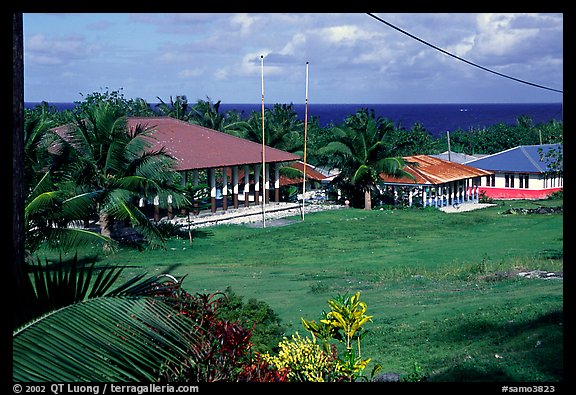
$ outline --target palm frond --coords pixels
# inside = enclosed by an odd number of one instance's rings
[[[368,166],[364,165],[360,165],[352,177],[351,180],[353,184],[359,184],[363,182],[364,181],[366,185],[367,184],[371,184],[371,177],[372,169]]]
[[[105,208],[106,213],[117,220],[129,220],[133,227],[154,247],[163,245],[164,241],[163,235],[144,213],[128,199],[121,199],[116,196],[122,191],[117,189],[110,194],[114,199],[114,203],[108,203]]]
[[[401,157],[392,157],[388,158],[384,158],[378,161],[375,167],[379,173],[383,173],[389,176],[396,178],[408,178],[413,180],[417,180],[412,174],[404,170],[406,165],[406,161]]]
[[[304,175],[303,171],[290,166],[282,166],[279,170],[280,175],[286,177],[290,179],[298,179],[298,178],[302,179]]]
[[[65,253],[80,247],[95,245],[106,245],[113,251],[116,247],[116,241],[108,237],[96,232],[82,228],[62,227],[52,227],[48,229],[44,228],[43,230],[44,240],[48,247],[61,250]]]
[[[45,172],[45,173],[34,187],[28,197],[28,200],[31,200],[43,193],[51,191],[54,189],[54,185],[52,181],[50,172]]]
[[[346,156],[352,156],[353,153],[349,146],[348,146],[342,142],[338,141],[331,141],[325,146],[318,150],[318,154],[326,155],[327,154],[340,154]]]
[[[30,201],[26,204],[24,213],[26,219],[36,214],[40,213],[44,213],[48,210],[53,209],[61,202],[63,195],[62,191],[49,190],[51,191],[45,191],[37,195]]]
[[[101,297],[64,307],[29,323],[13,333],[13,380],[23,382],[79,382],[129,381],[144,382],[156,381],[162,368],[168,363],[177,365],[188,356],[187,352],[197,343],[197,327],[187,316],[175,314],[174,309],[160,300],[150,297]]]

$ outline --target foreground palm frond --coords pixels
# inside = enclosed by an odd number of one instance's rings
[[[55,382],[88,381],[96,382],[109,381],[154,381],[167,363],[176,364],[185,357],[193,344],[197,343],[195,323],[184,315],[176,315],[174,309],[157,298],[149,297],[138,297],[115,296],[96,298],[64,307],[39,318],[14,332],[13,337],[13,381],[51,381]]]

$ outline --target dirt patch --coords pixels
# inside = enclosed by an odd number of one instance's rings
[[[287,226],[299,222],[295,220],[286,219],[280,218],[282,219],[278,219],[268,220],[266,222],[266,227],[270,227]],[[245,226],[253,228],[262,228],[263,226],[263,221],[256,221],[258,222],[246,223]]]

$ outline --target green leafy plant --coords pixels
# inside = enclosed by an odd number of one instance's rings
[[[400,376],[400,381],[405,382],[418,382],[425,381],[427,377],[427,376],[424,371],[420,364],[418,362],[414,362],[413,367],[413,369],[411,373],[404,375]]]
[[[359,378],[371,359],[362,359],[360,341],[365,331],[363,325],[372,320],[372,316],[366,315],[367,305],[360,301],[360,292],[357,292],[351,296],[347,293],[343,295],[338,295],[327,302],[332,311],[322,313],[323,317],[318,324],[314,321],[308,321],[302,318],[302,322],[305,328],[313,335],[314,339],[319,338],[323,343],[326,349],[330,349],[331,345],[330,342],[333,338],[345,346],[344,356],[339,358],[339,364],[338,369],[347,380],[354,381]]]

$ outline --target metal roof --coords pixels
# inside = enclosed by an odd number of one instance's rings
[[[547,171],[548,167],[548,160],[541,160],[539,150],[545,153],[552,149],[562,148],[562,144],[544,144],[542,145],[525,145],[519,146],[487,156],[483,158],[466,162],[467,166],[468,165],[487,170],[504,172],[542,173]]]
[[[152,149],[157,150],[163,147],[171,155],[177,159],[178,163],[177,170],[189,170],[262,163],[262,145],[245,139],[169,117],[128,117],[128,127],[132,129],[139,125],[145,128],[154,129],[151,134],[152,144]],[[288,152],[265,146],[265,163],[289,162],[299,160],[300,156]]]
[[[380,177],[386,184],[403,184],[426,185],[437,185],[459,180],[478,177],[493,174],[491,171],[482,170],[468,165],[452,162],[431,156],[427,155],[417,155],[404,157],[408,163],[404,169],[407,172],[413,175],[416,179],[415,181],[406,177],[402,178],[395,178],[381,174]]]
[[[463,153],[445,151],[445,152],[438,154],[430,155],[430,156],[438,158],[452,162],[461,163],[465,163],[487,156],[487,154],[482,154],[470,155]]]

